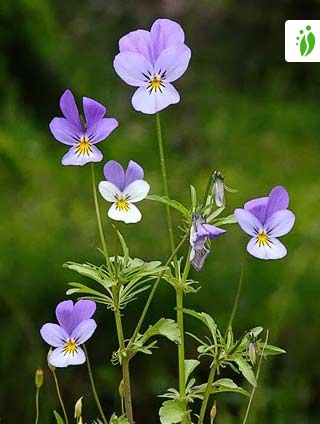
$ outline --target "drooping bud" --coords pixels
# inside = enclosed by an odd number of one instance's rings
[[[74,414],[74,418],[76,418],[78,424],[82,424],[82,401],[83,397],[80,397],[75,404]]]
[[[250,361],[253,364],[251,365],[255,365],[256,361],[257,351],[257,347],[256,338],[253,332],[250,332],[248,335],[248,353]]]
[[[216,416],[217,411],[216,402],[214,399],[213,405],[210,412],[210,423],[213,424]]]
[[[35,384],[37,389],[40,389],[42,387],[44,380],[44,373],[42,369],[40,368],[38,368],[35,373]]]
[[[217,207],[221,207],[225,206],[225,200],[224,191],[225,189],[224,178],[220,171],[215,171],[213,175],[213,196],[214,196]]]

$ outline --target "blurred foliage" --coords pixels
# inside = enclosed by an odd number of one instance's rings
[[[45,370],[45,381],[41,396],[41,424],[53,423],[52,409],[59,408],[50,374],[45,364],[47,348],[39,337],[40,324],[54,319],[53,308],[65,295],[66,285],[72,278],[71,272],[61,266],[67,260],[99,262],[98,241],[88,168],[62,167],[59,162],[65,147],[53,140],[48,130],[49,119],[59,114],[58,99],[65,88],[70,87],[78,97],[87,95],[107,104],[110,116],[119,118],[120,127],[103,145],[105,160],[112,158],[126,163],[131,158],[143,164],[154,194],[161,191],[154,118],[135,113],[130,106],[131,90],[114,73],[112,63],[120,36],[135,28],[148,28],[156,17],[174,18],[183,25],[193,56],[189,70],[177,84],[183,101],[162,113],[172,196],[183,202],[188,200],[190,183],[204,189],[209,171],[219,168],[226,176],[227,184],[239,189],[239,193],[227,196],[229,212],[249,198],[264,195],[276,184],[285,185],[291,194],[291,207],[298,217],[295,229],[285,241],[290,254],[283,260],[270,263],[256,260],[245,254],[246,237],[236,226],[215,243],[214,251],[203,272],[195,277],[201,279],[202,291],[188,297],[186,306],[206,311],[214,316],[220,326],[226,323],[242,265],[245,261],[245,282],[235,325],[236,333],[260,323],[270,330],[270,341],[286,349],[289,354],[266,361],[250,422],[262,424],[319,423],[320,369],[317,362],[320,320],[318,309],[319,295],[319,191],[320,76],[317,64],[292,64],[284,61],[284,22],[288,19],[302,19],[318,15],[320,1],[284,0],[273,1],[199,0],[120,1],[116,0],[14,0],[0,3],[0,80],[1,84],[0,125],[0,173],[2,193],[0,231],[1,328],[0,371],[1,375],[0,416],[5,423],[34,422],[34,370],[41,365]],[[133,365],[133,392],[137,422],[157,423],[160,401],[156,396],[170,386],[176,386],[176,350],[169,342],[151,357],[137,357]],[[112,313],[100,307],[97,316],[99,326],[95,337],[88,345],[102,399],[109,415],[120,406],[116,395],[120,379],[119,370],[108,362],[116,345]],[[129,242],[134,255],[148,260],[165,259],[168,253],[163,207],[152,202],[143,202],[144,220],[137,226],[118,226]],[[77,398],[83,395],[85,416],[96,415],[85,367],[75,367],[57,372],[70,412]],[[238,424],[246,403],[241,397],[218,395],[216,423]],[[149,315],[153,323],[162,316],[174,317],[173,290],[163,282]],[[146,295],[126,310],[125,325],[128,334]],[[188,338],[187,358],[196,356],[194,341]],[[200,382],[206,378],[206,366],[201,366],[196,377]],[[195,322],[186,317],[187,330],[194,332]],[[107,233],[113,246],[116,240],[109,223]]]

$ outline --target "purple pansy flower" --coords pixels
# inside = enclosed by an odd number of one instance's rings
[[[200,271],[204,264],[206,259],[210,252],[210,250],[207,246],[209,240],[217,237],[225,233],[227,231],[210,224],[207,224],[205,219],[199,215],[195,215],[192,220],[192,224],[190,232],[190,240],[191,250],[189,259],[196,271]]]
[[[107,214],[112,220],[122,221],[126,223],[135,223],[141,220],[142,215],[139,210],[134,204],[144,199],[148,194],[150,187],[148,183],[144,180],[144,171],[136,162],[130,161],[126,170],[116,161],[108,161],[104,167],[104,174],[107,181],[103,181],[99,183],[99,190],[103,198],[107,201],[113,203]]]
[[[235,210],[235,215],[241,228],[252,237],[247,246],[247,251],[252,255],[258,258],[267,260],[270,259],[279,259],[283,257],[287,254],[287,248],[276,238],[287,234],[292,228],[295,221],[295,215],[287,209],[289,205],[289,196],[287,191],[281,186],[277,186],[272,189],[268,197],[254,199],[245,203],[244,208]]]
[[[59,303],[56,308],[56,317],[59,324],[49,323],[42,326],[40,333],[43,339],[55,349],[50,354],[48,358],[49,364],[55,367],[66,367],[70,365],[75,365],[82,364],[86,361],[85,354],[80,345],[86,342],[93,334],[97,326],[95,320],[91,319],[96,310],[96,306],[95,302],[88,300],[79,300],[74,304],[70,299]]]
[[[114,64],[114,68],[117,74],[128,84],[132,86],[139,87],[134,94],[132,98],[132,104],[135,110],[148,114],[153,114],[167,107],[168,105],[177,103],[181,100],[179,94],[171,83],[181,77],[187,69],[191,55],[191,50],[184,44],[185,38],[184,31],[178,23],[168,19],[157,19],[153,24],[150,31],[142,30],[136,30],[122,37],[119,42],[119,49],[120,53],[115,57]]]
[[[51,131],[56,140],[71,147],[67,153],[62,157],[62,165],[78,165],[82,166],[90,162],[100,162],[103,157],[102,152],[94,145],[107,138],[118,125],[118,121],[113,118],[104,118],[107,109],[101,104],[91,98],[83,97],[83,108],[85,119],[85,123],[82,122],[73,94],[70,90],[66,90],[61,97],[60,102],[60,108],[64,116],[61,118],[53,118],[49,125]]]

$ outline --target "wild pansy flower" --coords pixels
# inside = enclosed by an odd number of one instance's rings
[[[106,163],[104,167],[104,174],[107,181],[103,181],[99,183],[99,189],[100,193],[105,200],[113,203],[108,212],[108,216],[112,219],[118,221],[122,221],[126,223],[135,223],[140,221],[142,216],[140,210],[133,204],[146,198],[150,189],[149,185],[144,179],[144,172],[141,166],[132,160],[130,161],[126,170],[117,162],[112,160]]]
[[[55,349],[48,355],[48,361],[51,366],[58,367],[66,367],[70,365],[76,365],[84,363],[86,359],[85,354],[80,346],[88,340],[94,332],[97,326],[95,321],[91,318],[95,312],[96,308],[95,302],[88,300],[79,300],[74,304],[70,299],[59,303],[56,308],[56,317],[59,324],[49,323],[42,326],[40,333],[43,339],[51,346]]]
[[[194,215],[192,220],[192,224],[190,232],[190,240],[191,250],[189,259],[196,271],[200,271],[204,264],[206,259],[210,252],[208,245],[209,240],[217,237],[225,233],[227,231],[210,224],[207,224],[205,219],[200,215]]]
[[[260,259],[280,259],[287,255],[287,248],[276,238],[287,234],[292,228],[295,221],[295,215],[287,209],[289,205],[289,196],[287,191],[282,186],[277,186],[272,189],[268,197],[254,199],[245,203],[244,208],[235,210],[235,215],[241,228],[252,237],[247,246],[247,251],[252,255]]]
[[[118,125],[118,121],[113,118],[105,118],[106,110],[105,106],[90,98],[83,97],[83,107],[85,122],[80,119],[79,112],[73,95],[70,90],[66,90],[61,97],[60,102],[60,108],[64,116],[61,118],[53,118],[49,126],[52,133],[56,140],[71,147],[67,153],[62,157],[62,165],[78,165],[82,166],[90,162],[100,162],[103,158],[103,153],[94,145],[107,138]]]
[[[191,56],[191,50],[184,44],[185,38],[184,31],[178,23],[168,19],[157,19],[153,24],[150,31],[142,30],[136,30],[122,37],[119,42],[119,53],[114,60],[114,68],[117,74],[128,84],[132,86],[139,87],[134,94],[132,98],[132,104],[135,110],[148,114],[153,114],[167,107],[168,105],[177,103],[181,100],[179,94],[171,83],[181,77],[187,69]]]

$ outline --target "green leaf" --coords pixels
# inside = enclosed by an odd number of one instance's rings
[[[217,326],[215,322],[211,316],[205,313],[200,313],[190,309],[183,308],[183,312],[188,315],[192,316],[198,319],[204,323],[207,327],[212,335],[214,339],[216,338]]]
[[[175,209],[179,211],[183,215],[187,218],[189,218],[190,214],[190,212],[187,208],[177,201],[165,196],[152,195],[148,195],[146,199],[154,201],[161,203],[162,203]]]
[[[218,226],[221,225],[225,225],[237,223],[237,220],[234,214],[232,214],[228,216],[223,218],[220,218],[215,221],[214,220],[214,224]]]
[[[177,324],[174,320],[170,319],[161,318],[157,323],[149,327],[143,336],[142,335],[143,344],[151,337],[157,335],[161,335],[176,343],[181,343],[181,337],[179,328]]]
[[[129,424],[129,422],[127,418],[123,416],[117,417],[117,415],[115,414],[113,414],[110,419],[109,424]]]
[[[212,212],[206,219],[209,224],[211,222],[224,211],[225,207],[223,206],[219,208]]]
[[[182,421],[186,414],[186,410],[184,402],[183,402],[178,399],[174,399],[176,400],[171,400],[164,402],[159,412],[161,424],[174,424],[179,423]]]
[[[264,352],[264,356],[274,355],[285,354],[286,352],[286,351],[276,346],[270,345],[265,345],[265,342],[259,342],[259,347],[262,349],[264,349],[263,354]]]
[[[311,31],[307,36],[307,39],[305,34],[301,41],[300,46],[300,50],[301,56],[305,57],[306,56],[310,54],[312,52],[315,45],[315,37],[313,33]]]
[[[238,393],[245,396],[250,396],[249,392],[248,392],[244,389],[240,387],[232,380],[228,378],[223,378],[214,382],[210,391],[210,394],[227,392],[231,392]],[[201,394],[205,392],[207,386],[206,384],[202,384],[202,385],[194,387],[193,389],[196,394]]]
[[[54,410],[53,412],[56,420],[56,424],[64,424],[64,420],[62,418],[58,413],[58,412]]]
[[[187,383],[189,378],[191,374],[200,363],[198,360],[190,359],[184,361],[185,367],[185,384]]]
[[[126,243],[124,238],[121,233],[117,230],[117,234],[120,241],[124,257],[125,266],[129,261],[129,249]]]
[[[257,384],[255,376],[253,371],[249,364],[243,359],[241,358],[235,358],[234,361],[238,365],[239,369],[239,370],[246,379],[251,385],[255,387]]]
[[[192,185],[190,185],[191,202],[192,211],[194,212],[196,210],[197,206],[197,195],[195,187]]]

